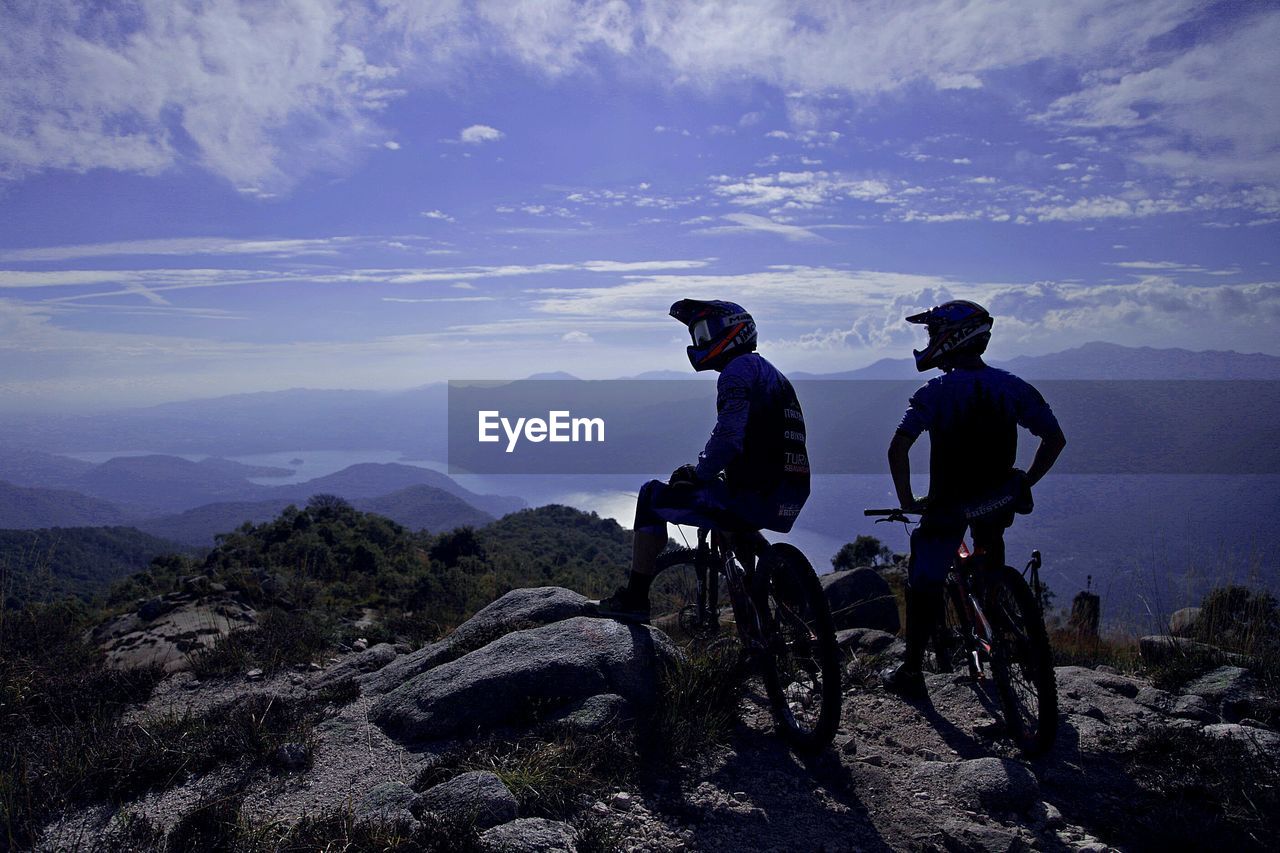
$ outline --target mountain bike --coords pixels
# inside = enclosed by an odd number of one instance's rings
[[[987,555],[980,550],[971,552],[962,541],[945,581],[946,618],[933,643],[939,671],[950,672],[963,660],[972,679],[980,685],[992,683],[1011,739],[1024,754],[1035,755],[1047,751],[1055,739],[1058,721],[1056,681],[1042,608],[1043,588],[1039,578],[1041,555],[1036,549],[1022,572],[1008,566],[988,565]],[[882,516],[876,522],[895,521],[910,525],[912,512],[896,509],[865,509],[866,516]]]
[[[691,637],[705,641],[712,640],[721,628],[721,579],[739,638],[749,658],[759,669],[779,733],[795,751],[805,754],[817,753],[830,743],[838,727],[841,708],[841,667],[829,605],[812,565],[796,547],[783,543],[770,544],[757,530],[729,533],[699,528],[697,548],[671,548],[658,557],[659,572],[687,567],[693,578],[686,605],[677,613],[680,628]]]

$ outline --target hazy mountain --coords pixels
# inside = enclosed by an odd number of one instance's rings
[[[264,499],[271,496],[271,488],[253,485],[246,478],[258,469],[219,459],[213,464],[198,463],[180,457],[163,455],[144,456],[117,457],[94,467],[73,481],[77,490],[102,499],[112,501],[139,514],[153,514],[176,511],[219,501]]]
[[[94,464],[64,456],[18,448],[0,448],[0,479],[12,484],[23,486],[36,486],[50,488],[66,486],[91,469]]]
[[[0,444],[55,452],[143,450],[167,454],[207,454],[231,456],[313,448],[324,449],[397,448],[425,458],[443,458],[446,385],[437,383],[418,388],[397,392],[295,389],[174,402],[151,407],[103,412],[90,415],[17,415],[0,418]]]
[[[493,515],[480,510],[461,498],[442,489],[424,485],[414,485],[393,493],[374,498],[354,502],[355,507],[360,510],[384,516],[412,530],[426,530],[437,533],[464,526],[482,526],[494,520]],[[474,496],[478,501],[482,496]]]
[[[285,498],[277,498],[260,501],[222,502],[203,505],[179,513],[141,520],[135,523],[139,529],[151,535],[193,546],[208,547],[213,545],[215,534],[231,532],[246,522],[257,524],[273,519],[288,506],[298,502]]]
[[[296,498],[280,497],[260,501],[211,503],[179,513],[135,522],[138,528],[151,535],[199,547],[213,546],[216,534],[231,532],[247,522],[258,524],[272,520],[289,505],[305,506],[307,499],[299,494]],[[494,516],[476,508],[464,500],[442,489],[420,484],[371,498],[349,499],[356,509],[384,516],[412,530],[426,530],[437,533],[463,526],[481,526],[492,521]],[[318,489],[310,494],[329,493],[324,489]]]
[[[296,501],[304,501],[314,494],[329,493],[338,495],[353,503],[363,500],[385,496],[414,486],[424,485],[439,489],[461,499],[472,506],[493,516],[500,516],[526,507],[525,501],[516,497],[477,494],[461,486],[446,475],[430,469],[395,463],[365,463],[351,466],[339,472],[299,484],[273,487],[273,494],[293,496]]]
[[[1027,378],[1046,379],[1108,379],[1119,380],[1142,379],[1221,380],[1280,380],[1280,358],[1260,353],[1245,354],[1232,351],[1192,351],[1178,348],[1160,349],[1147,347],[1133,348],[1102,342],[1092,342],[1070,350],[1038,357],[1022,356],[996,363],[1002,367]]]
[[[549,372],[535,373],[525,378],[529,380],[569,380],[578,381],[580,378],[564,371],[553,371]]]
[[[68,490],[17,486],[0,480],[0,528],[24,529],[29,528],[90,526],[119,524],[126,519],[126,513],[119,507],[109,502]]]
[[[1231,351],[1194,351],[1175,348],[1161,349],[1146,347],[1135,348],[1104,342],[1091,342],[1069,350],[1040,356],[1019,356],[1008,360],[992,359],[990,363],[1028,379],[1096,379],[1115,380],[1160,379],[1241,380],[1280,380],[1280,357],[1258,353],[1244,354]],[[912,358],[880,360],[863,368],[830,374],[792,373],[791,379],[840,379],[845,380],[926,379],[939,374],[935,371],[917,372]]]

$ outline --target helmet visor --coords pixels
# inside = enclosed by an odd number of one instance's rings
[[[694,324],[690,329],[692,339],[695,346],[701,346],[709,342],[712,338],[712,334],[710,329],[708,320],[704,319]]]

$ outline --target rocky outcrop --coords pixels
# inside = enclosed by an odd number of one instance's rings
[[[897,601],[887,581],[873,569],[865,567],[835,572],[821,577],[821,583],[828,600],[836,629],[870,628],[893,634],[898,632],[900,625]]]
[[[482,833],[480,837],[481,848],[489,853],[577,853],[576,833],[572,827],[566,823],[539,818],[524,818],[497,826]]]
[[[364,690],[376,694],[392,690],[421,674],[457,658],[515,630],[545,625],[573,617],[594,614],[594,604],[578,593],[559,587],[541,587],[514,590],[493,601],[443,640],[408,654],[364,680]]]
[[[234,630],[257,625],[257,612],[235,594],[200,578],[203,584],[189,583],[186,589],[142,602],[136,611],[112,619],[95,629],[91,639],[104,650],[108,667],[120,669],[158,665],[169,673],[189,669],[191,656],[198,651],[212,647],[216,640]]]
[[[482,830],[515,820],[518,814],[518,801],[497,775],[484,771],[465,772],[430,788],[414,800],[412,810],[416,814],[432,812],[469,823]]]
[[[665,635],[649,626],[625,625],[612,620],[579,616],[541,627],[512,632],[460,657],[425,671],[386,694],[371,707],[370,716],[385,732],[404,742],[420,742],[490,730],[526,718],[532,703],[565,704],[599,694],[617,694],[638,705],[649,704],[656,691],[658,667],[677,658],[678,652]]]

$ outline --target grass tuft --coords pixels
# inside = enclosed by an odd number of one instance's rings
[[[1214,738],[1195,730],[1157,729],[1142,734],[1129,754],[1130,776],[1145,790],[1160,799],[1161,807],[1151,816],[1148,841],[1153,849],[1213,849],[1266,848],[1280,835],[1280,758],[1233,740]]]

